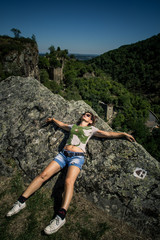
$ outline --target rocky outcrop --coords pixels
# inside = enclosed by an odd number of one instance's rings
[[[56,83],[60,84],[63,80],[63,75],[64,77],[63,70],[63,64],[62,67],[54,68],[50,68],[50,79],[56,81]]]
[[[89,79],[95,77],[95,76],[94,72],[90,73],[88,72],[84,74],[83,73],[83,78]]]
[[[104,139],[92,138],[89,142],[86,155],[86,161],[80,174],[76,182],[75,189],[110,214],[135,226],[142,231],[152,234],[153,239],[158,239],[159,224],[160,216],[160,164],[154,158],[150,156],[142,146],[137,143],[132,143],[124,139]],[[46,126],[45,119],[52,116],[66,123],[70,124],[76,122],[84,111],[89,110],[93,111],[84,101],[66,101],[61,96],[54,94],[33,78],[10,77],[0,83],[0,110],[1,114],[0,123],[1,129],[0,134],[1,174],[8,175],[12,175],[12,167],[9,163],[9,159],[13,159],[24,172],[24,177],[31,179],[37,175],[63,147],[68,136],[66,132],[60,129],[53,123]],[[103,130],[109,131],[112,129],[99,117],[96,126]],[[145,170],[144,174],[144,178],[138,178],[133,174],[136,168],[141,168]],[[53,178],[54,184],[59,177],[59,175]]]
[[[1,39],[0,39],[2,42],[2,46],[0,46],[0,61],[2,74],[0,75],[8,76],[14,75],[15,76],[33,77],[39,80],[40,79],[38,65],[39,54],[37,46],[37,44],[32,41],[31,40],[27,42],[27,39],[21,39],[3,38]],[[4,48],[8,49],[6,50],[8,51],[4,51]],[[0,81],[1,79],[2,76],[0,76]]]

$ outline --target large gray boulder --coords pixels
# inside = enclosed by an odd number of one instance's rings
[[[93,138],[88,142],[86,157],[86,161],[75,185],[76,191],[80,192],[87,198],[97,204],[97,206],[105,210],[112,215],[135,226],[142,231],[150,232],[154,237],[158,236],[160,215],[160,165],[158,161],[149,155],[143,147],[137,143],[132,143],[124,139],[103,139]],[[84,101],[67,101],[58,95],[54,94],[42,85],[35,79],[30,77],[26,78],[18,77],[10,77],[0,83],[0,111],[1,115],[0,120],[0,157],[0,166],[1,174],[6,175],[12,175],[12,168],[6,160],[12,158],[24,173],[24,177],[30,180],[43,170],[51,160],[63,147],[69,134],[57,127],[54,123],[47,125],[45,123],[46,118],[53,116],[61,121],[71,124],[76,122],[84,111],[91,111],[95,113]],[[109,131],[112,129],[99,117],[96,126],[100,129]],[[138,178],[133,174],[136,168],[141,168],[145,170],[147,174],[142,179]],[[58,174],[53,180],[55,183],[58,178]]]

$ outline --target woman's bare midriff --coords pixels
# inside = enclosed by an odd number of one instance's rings
[[[74,152],[83,152],[83,150],[78,147],[71,145],[67,145],[63,148],[66,150]]]

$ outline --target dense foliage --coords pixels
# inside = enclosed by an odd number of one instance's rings
[[[104,54],[89,61],[89,63],[94,64],[101,69],[107,74],[111,75],[112,79],[122,84],[128,89],[132,92],[141,94],[146,96],[151,103],[152,109],[160,118],[160,94],[159,96],[160,88],[160,34],[152,37],[148,39],[134,44],[123,46],[115,50],[110,51]]]
[[[12,38],[8,36],[0,36],[0,61],[2,57],[10,52],[14,50],[21,52],[25,47],[25,43],[29,43],[34,45],[33,46],[35,45],[35,40],[34,40],[30,38],[26,38],[22,37],[18,38]]]

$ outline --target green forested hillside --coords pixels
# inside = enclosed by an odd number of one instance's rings
[[[128,88],[130,94],[134,94],[134,99],[133,108],[137,108],[139,104],[139,111],[136,111],[136,115],[133,109],[130,111],[127,109],[127,101],[130,107],[130,102],[125,95],[120,97],[124,100],[126,100],[126,104],[123,110],[119,111],[114,123],[121,122],[121,128],[124,129],[124,125],[127,125],[127,128],[132,129],[136,136],[138,140],[152,155],[158,159],[160,159],[160,151],[158,146],[160,143],[160,128],[156,129],[150,133],[148,133],[148,130],[144,124],[145,122],[144,118],[140,116],[143,113],[142,108],[146,109],[144,102],[139,102],[135,100],[138,96],[142,99],[146,99],[149,105],[149,109],[153,111],[160,120],[160,34],[157,35],[143,41],[137,42],[138,43],[123,46],[115,50],[110,51],[87,62],[91,65],[95,66],[104,71],[107,75],[111,76],[112,80],[117,83],[121,83],[127,90]],[[130,112],[132,115],[124,114],[126,112]],[[139,116],[137,120],[137,114],[140,114]],[[133,116],[134,116],[135,115],[135,120]]]
[[[146,40],[138,42],[134,44],[128,45],[123,46],[115,50],[110,51],[105,53],[104,54],[89,61],[89,63],[94,64],[101,69],[107,74],[111,75],[113,80],[121,83],[128,89],[132,92],[136,93],[145,94],[151,102],[153,104],[160,104],[160,99],[159,95],[160,91],[160,34],[152,37]]]

